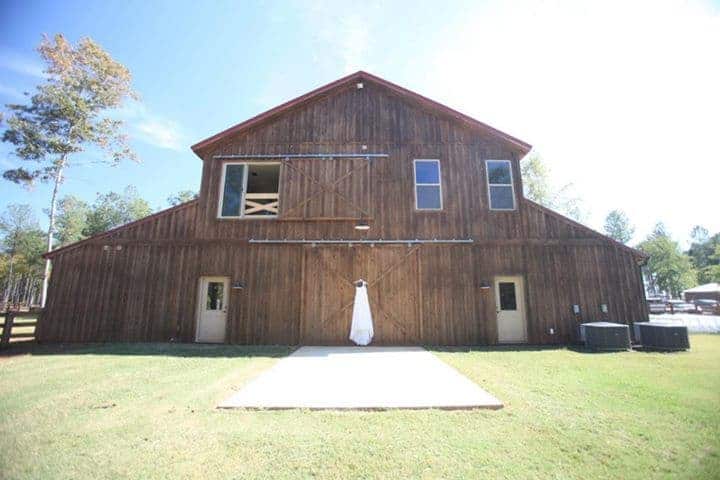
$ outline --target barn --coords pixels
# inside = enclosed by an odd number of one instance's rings
[[[519,163],[531,148],[528,144],[454,110],[362,70],[342,78],[234,126],[192,146],[203,165],[199,198],[46,254],[53,266],[46,307],[36,333],[40,342],[168,341],[246,344],[347,345],[356,280],[365,279],[374,318],[374,345],[491,345],[501,343],[555,344],[574,341],[578,324],[596,319],[628,323],[648,320],[640,271],[643,254],[524,198]]]
[[[720,283],[709,283],[697,286],[683,291],[683,294],[685,301],[692,302],[699,300],[715,300],[720,301]]]

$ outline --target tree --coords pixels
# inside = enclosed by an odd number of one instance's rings
[[[53,249],[58,191],[74,155],[91,147],[99,147],[105,154],[102,160],[114,165],[125,159],[136,158],[122,132],[122,122],[107,116],[110,110],[121,106],[126,99],[137,97],[131,87],[131,76],[129,70],[114,59],[90,38],[83,38],[74,46],[58,33],[52,40],[45,36],[37,49],[45,63],[47,77],[25,105],[15,104],[6,105],[11,113],[1,140],[14,145],[16,156],[22,161],[33,163],[33,167],[19,167],[5,171],[3,177],[12,182],[29,185],[37,181],[51,183],[53,187],[49,210],[49,225],[46,238],[48,251]],[[49,259],[45,266],[42,295],[42,304],[45,299],[50,268]]]
[[[167,196],[167,201],[170,206],[175,206],[195,199],[199,196],[195,191],[189,190],[182,190],[178,192],[168,197]]]
[[[84,201],[72,195],[67,195],[58,202],[56,233],[55,237],[59,245],[66,245],[86,238],[83,232],[87,227],[87,221],[90,210],[89,205]]]
[[[691,233],[691,238],[693,241],[693,243],[698,243],[698,244],[706,242],[709,238],[709,233],[707,229],[700,225],[693,226]]]
[[[628,216],[621,210],[616,209],[608,213],[605,220],[604,229],[605,233],[619,242],[627,244],[631,239],[634,233],[634,228],[630,223]]]
[[[23,276],[29,281],[38,279],[38,266],[42,264],[41,256],[43,248],[42,233],[30,205],[10,204],[0,219],[0,247],[5,258],[3,276],[3,304],[8,303],[17,284],[16,277],[19,275]]]
[[[692,229],[691,236],[693,241],[687,253],[691,257],[693,264],[698,272],[698,281],[703,284],[713,282],[720,281],[720,254],[718,253],[720,248],[720,233],[710,236],[707,230],[702,227],[697,226]]]
[[[710,258],[713,264],[706,267],[702,270],[703,278],[702,283],[708,283],[713,282],[720,283],[720,240],[715,246],[715,249],[713,254]],[[720,233],[715,236],[720,238]]]
[[[524,196],[529,199],[539,204],[547,206],[552,203],[552,195],[550,189],[550,174],[549,169],[538,154],[534,153],[521,161],[521,172],[523,183]]]
[[[151,213],[151,209],[147,201],[140,198],[136,188],[132,186],[127,186],[122,194],[114,192],[110,192],[106,194],[98,194],[87,216],[87,222],[82,234],[87,237],[104,232],[110,229],[144,217]]]
[[[663,222],[659,221],[655,225],[651,234],[651,237],[669,237],[669,234],[667,228]]]
[[[521,173],[523,181],[524,196],[529,199],[548,208],[558,211],[578,221],[582,221],[586,217],[581,199],[573,193],[574,186],[571,182],[558,188],[553,186],[550,169],[537,153],[533,153],[521,162]]]
[[[23,232],[17,253],[16,260],[16,265],[13,277],[9,279],[12,286],[11,299],[13,303],[23,303],[29,305],[37,303],[36,298],[40,296],[44,266],[44,261],[41,255],[45,250],[44,231],[38,228],[34,228]]]
[[[678,242],[671,239],[662,223],[658,223],[654,231],[637,247],[649,255],[647,268],[652,284],[662,290],[678,297],[682,291],[696,284],[696,272],[689,257],[681,252]]]

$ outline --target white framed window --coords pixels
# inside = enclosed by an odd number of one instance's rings
[[[416,210],[442,210],[443,206],[442,197],[442,187],[440,161],[436,159],[415,159],[413,163],[414,171],[414,180],[415,206]]]
[[[280,163],[272,162],[253,163],[249,162],[225,162],[222,167],[222,172],[219,193],[218,218],[233,218],[254,217],[265,218],[278,216],[279,207],[279,181]]]
[[[487,184],[489,208],[493,210],[510,211],[515,210],[516,206],[513,177],[512,174],[512,163],[508,160],[486,160],[486,180]]]

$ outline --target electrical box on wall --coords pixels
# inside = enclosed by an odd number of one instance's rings
[[[575,315],[579,315],[581,312],[580,306],[578,304],[574,304],[573,306],[572,304],[572,310]]]

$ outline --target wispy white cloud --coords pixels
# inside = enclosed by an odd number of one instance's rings
[[[184,151],[187,147],[189,143],[183,128],[177,122],[150,111],[147,106],[139,101],[132,101],[116,111],[115,116],[125,122],[128,126],[130,137],[156,147],[166,149],[178,151]]]
[[[15,99],[15,100],[24,99],[25,97],[21,91],[11,86],[0,83],[0,96]]]
[[[4,169],[8,169],[15,168],[18,166],[13,162],[6,156],[0,156],[0,168]]]
[[[336,72],[339,66],[345,74],[362,69],[370,69],[371,51],[373,47],[373,40],[372,29],[380,25],[375,20],[379,10],[379,3],[370,1],[359,4],[353,3],[343,4],[339,2],[323,0],[316,0],[308,2],[302,2],[301,13],[307,20],[307,24],[312,26],[311,33],[316,44],[313,54],[314,61]]]
[[[173,150],[181,150],[188,146],[183,144],[179,127],[177,123],[169,120],[156,118],[139,122],[136,126],[139,136],[142,140],[146,142],[162,148]]]
[[[333,44],[336,49],[344,73],[351,73],[355,71],[368,68],[370,44],[370,33],[368,28],[368,24],[362,16],[356,13],[349,13],[333,22],[326,23],[321,31],[325,40]]]
[[[26,56],[6,47],[0,46],[0,69],[2,69],[26,76],[38,78],[42,78],[45,76],[42,64],[37,60]]]

